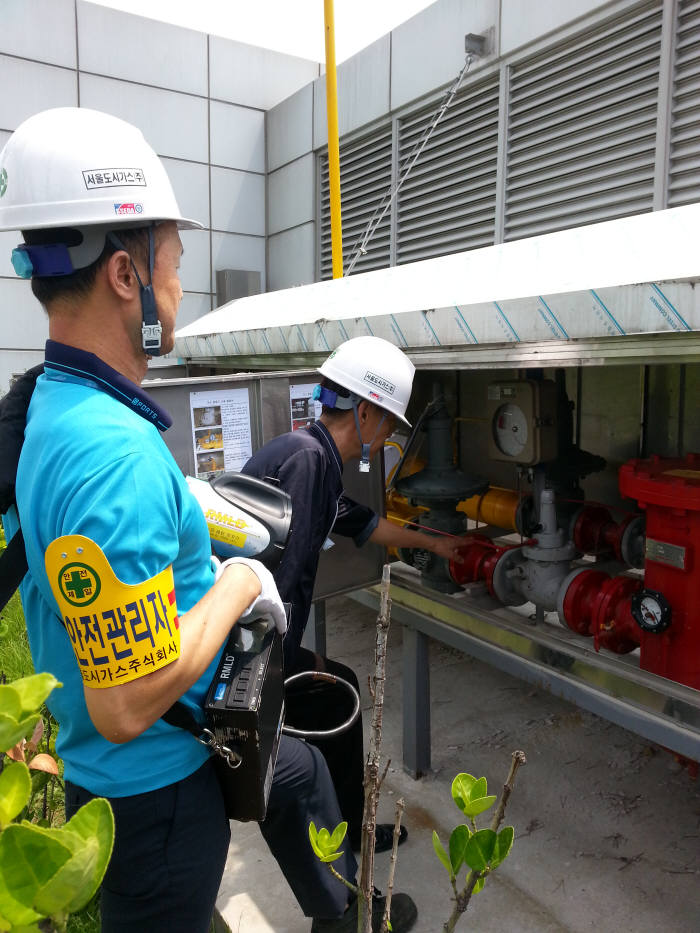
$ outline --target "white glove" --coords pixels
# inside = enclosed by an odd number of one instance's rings
[[[249,615],[253,609],[270,614],[279,633],[284,636],[287,628],[286,614],[272,574],[259,560],[241,557],[233,557],[222,562],[213,556],[211,560],[215,575],[215,582],[219,580],[227,567],[234,564],[243,564],[249,567],[257,576],[261,585],[261,592],[246,610],[239,617],[243,619]]]

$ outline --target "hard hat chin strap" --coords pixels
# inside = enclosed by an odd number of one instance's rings
[[[370,449],[379,431],[387,416],[387,412],[383,412],[382,417],[378,424],[373,436],[368,444],[363,442],[358,412],[358,401],[354,397],[352,406],[356,428],[361,446],[361,455],[359,465],[359,472],[370,472]]]
[[[142,348],[145,353],[152,356],[160,356],[162,327],[158,317],[156,302],[153,287],[153,273],[155,256],[154,235],[154,223],[148,226],[148,252],[149,284],[144,286],[131,256],[129,252],[114,232],[108,232],[107,239],[118,249],[127,252],[133,270],[139,285],[142,314]]]

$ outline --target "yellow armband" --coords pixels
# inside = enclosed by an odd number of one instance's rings
[[[164,667],[179,657],[180,639],[172,566],[146,581],[135,585],[125,584],[117,577],[100,547],[89,538],[78,535],[67,535],[53,541],[45,552],[45,567],[50,584],[79,665],[84,683],[89,687],[104,688],[131,681]]]

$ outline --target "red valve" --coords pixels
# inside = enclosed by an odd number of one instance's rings
[[[602,571],[591,569],[582,569],[573,573],[561,604],[560,618],[573,630],[580,634],[593,636],[596,650],[603,647],[616,653],[624,654],[634,650],[640,644],[640,633],[632,615],[630,606],[632,595],[642,587],[641,581],[625,576],[611,577]]]

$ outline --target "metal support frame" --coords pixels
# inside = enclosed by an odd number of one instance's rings
[[[591,640],[548,624],[528,626],[523,618],[503,608],[486,609],[467,599],[457,609],[450,598],[427,590],[411,577],[411,570],[393,565],[391,593],[393,619],[403,625],[404,769],[416,779],[430,769],[430,691],[428,638],[432,638],[531,683],[689,759],[700,760],[700,692],[639,669],[634,659],[595,652]],[[357,591],[351,597],[377,611],[380,597],[376,588]]]
[[[403,629],[403,767],[416,780],[430,771],[431,763],[430,679],[429,660],[429,639],[425,634],[407,623]]]

